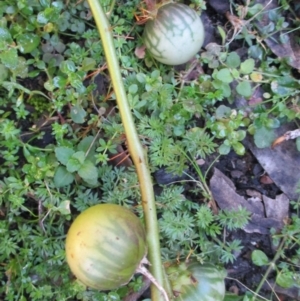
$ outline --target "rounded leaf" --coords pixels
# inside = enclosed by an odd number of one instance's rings
[[[225,68],[220,70],[219,70],[216,75],[216,78],[222,82],[227,83],[231,83],[233,80],[233,78],[229,69]]]
[[[14,48],[10,48],[1,52],[0,53],[0,60],[4,66],[10,69],[16,68],[18,64],[18,53],[16,49]]]
[[[276,139],[276,136],[273,129],[269,129],[263,126],[264,127],[259,128],[255,131],[254,138],[255,145],[259,148],[263,148],[270,147],[275,139]]]
[[[252,262],[256,265],[259,266],[263,266],[268,264],[269,262],[269,260],[267,256],[263,251],[259,250],[254,250],[251,255]]]
[[[240,69],[241,73],[245,74],[249,74],[253,72],[255,64],[255,62],[253,58],[250,58],[241,63]]]
[[[236,90],[240,95],[245,97],[248,98],[251,96],[252,96],[252,91],[253,93],[251,85],[249,82],[244,81],[239,83],[238,84],[236,88]]]
[[[292,287],[295,283],[295,281],[293,273],[289,271],[285,271],[287,272],[281,272],[277,274],[276,279],[276,284],[284,288],[288,288]]]
[[[229,68],[238,68],[236,67],[240,66],[241,61],[240,60],[240,56],[235,52],[231,52],[230,54],[229,52],[227,59],[226,58],[226,63]]]
[[[31,33],[27,33],[17,36],[17,43],[20,48],[20,52],[25,53],[30,53],[39,46],[40,42],[40,38],[38,35]]]

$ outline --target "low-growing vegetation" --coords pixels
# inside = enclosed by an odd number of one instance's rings
[[[103,45],[88,1],[5,0],[0,3],[0,270],[1,277],[0,299],[9,301],[122,300],[143,288],[145,282],[141,275],[135,275],[127,285],[111,291],[101,291],[88,288],[73,276],[66,261],[65,244],[67,232],[76,216],[91,206],[104,203],[121,205],[131,210],[145,223],[145,217],[138,176],[128,146],[129,135],[125,131],[115,93],[117,88],[112,86]],[[293,35],[299,28],[299,4],[284,0],[280,0],[275,5],[269,1],[229,1],[231,10],[214,25],[214,40],[207,43],[188,63],[176,67],[157,62],[143,46],[143,31],[147,16],[146,4],[136,0],[116,1],[100,0],[108,17],[128,102],[139,138],[148,158],[148,168],[153,178],[162,262],[167,266],[172,262],[183,262],[190,257],[202,263],[225,269],[227,264],[234,263],[237,255],[243,248],[242,240],[228,238],[227,234],[244,228],[252,215],[244,208],[219,210],[211,194],[208,182],[213,165],[220,157],[233,153],[243,156],[246,152],[245,137],[250,137],[258,148],[270,147],[276,138],[274,130],[289,122],[298,122],[300,85],[296,51],[284,56],[269,45],[299,44],[299,36]],[[265,267],[262,279],[255,287],[247,288],[238,295],[227,292],[224,300],[277,300],[274,291],[262,291],[263,284],[272,276],[278,286],[287,288],[300,286],[299,260],[300,231],[299,200],[295,199],[291,204],[291,214],[280,232],[271,229],[270,236],[275,251],[272,259],[262,249],[252,253],[251,258],[256,266]],[[185,3],[199,15],[212,9],[204,0],[193,0]],[[204,169],[198,160],[210,162]],[[162,172],[165,178],[158,178]],[[144,301],[149,299],[139,296]]]

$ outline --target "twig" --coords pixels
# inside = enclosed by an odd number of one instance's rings
[[[258,297],[263,300],[268,301],[270,300],[265,298],[264,297],[259,295],[255,292],[249,288],[247,286],[237,279],[230,277],[227,276],[226,279],[232,280],[235,281],[252,293],[253,293],[253,295]]]
[[[144,264],[149,264],[149,263],[145,257],[141,262],[136,271],[138,273],[140,273],[146,277],[150,280],[152,284],[154,284],[161,293],[165,300],[165,301],[169,301],[169,298],[163,286],[159,284],[155,278],[148,270],[145,266]]]
[[[277,138],[272,144],[272,148],[273,148],[278,145],[285,141],[298,138],[299,136],[300,138],[300,129],[295,129],[297,130],[289,131],[288,131],[283,135]]]

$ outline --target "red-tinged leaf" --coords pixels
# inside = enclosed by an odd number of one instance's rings
[[[136,47],[135,52],[136,57],[140,58],[138,59],[143,59],[145,56],[145,52],[146,46],[142,45],[143,46]]]

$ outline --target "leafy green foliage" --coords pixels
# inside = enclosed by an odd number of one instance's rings
[[[219,216],[218,214],[218,219],[221,225],[228,228],[229,230],[233,230],[237,229],[242,228],[247,224],[250,219],[250,212],[248,212],[245,208],[241,207],[240,207],[236,210],[231,210],[227,209],[220,212]]]
[[[63,146],[55,148],[55,154],[57,159],[62,165],[58,166],[54,176],[54,182],[57,187],[62,187],[71,184],[75,178],[74,173],[76,173],[87,183],[92,186],[95,186],[98,182],[97,183],[98,173],[96,166],[95,168],[94,152],[95,146],[94,148],[93,143],[94,137],[88,136],[83,139],[78,146],[76,151],[68,147],[63,147]]]
[[[0,2],[0,176],[0,271],[1,279],[0,300],[123,300],[128,294],[142,287],[141,277],[136,277],[127,287],[111,292],[100,292],[88,289],[73,279],[65,262],[64,246],[65,234],[72,220],[79,212],[99,203],[110,203],[123,205],[143,215],[137,176],[133,167],[112,166],[110,157],[118,155],[119,146],[126,150],[126,138],[105,67],[103,47],[86,1],[13,0]],[[225,263],[234,262],[235,254],[243,248],[239,240],[222,240],[225,232],[243,228],[249,220],[249,213],[240,207],[237,211],[221,210],[216,216],[205,202],[210,197],[205,177],[198,174],[196,180],[188,171],[197,159],[204,159],[213,154],[226,155],[231,149],[242,156],[245,152],[243,140],[249,132],[258,147],[269,147],[274,139],[274,130],[285,122],[297,120],[300,116],[299,103],[299,81],[291,72],[291,68],[284,59],[276,58],[261,42],[266,37],[279,33],[280,44],[286,42],[292,20],[286,20],[282,13],[293,8],[288,1],[280,1],[281,8],[268,11],[271,23],[258,31],[254,22],[245,22],[245,27],[235,38],[242,40],[249,52],[243,54],[226,44],[226,31],[218,27],[224,41],[223,45],[209,44],[196,60],[181,71],[153,62],[147,57],[141,61],[133,53],[141,42],[142,26],[136,26],[134,19],[140,1],[134,0],[116,4],[110,16],[115,45],[118,53],[128,99],[138,132],[149,157],[149,167],[153,172],[163,168],[171,174],[189,174],[188,180],[157,188],[157,202],[163,259],[174,260],[178,255],[187,256],[193,251],[199,259]],[[274,246],[285,240],[276,267],[276,283],[284,287],[300,286],[299,267],[299,218],[295,214],[280,233],[273,233]],[[249,3],[246,17],[261,18],[262,5]],[[254,263],[267,263],[262,254],[253,251]],[[191,7],[205,9],[204,0],[191,1]],[[295,211],[300,213],[298,200],[291,203]],[[110,10],[111,1],[101,1],[106,9]],[[289,247],[294,249],[293,255],[285,255]],[[237,100],[243,100],[243,106],[236,107]],[[243,299],[250,300],[251,296],[246,294]]]
[[[229,229],[240,229],[248,222],[250,214],[244,209],[240,208],[239,211],[220,211],[219,216],[214,216],[211,210],[207,206],[194,203],[184,198],[181,194],[181,189],[173,188],[165,189],[162,195],[157,199],[161,204],[163,211],[162,216],[159,222],[161,230],[161,237],[162,241],[167,241],[171,250],[175,250],[183,256],[188,256],[189,250],[200,247],[202,251],[202,255],[206,260],[215,261],[217,256],[223,263],[233,262],[235,259],[234,252],[241,250],[242,248],[239,240],[229,241],[224,245],[218,238],[222,233],[222,229],[225,223]],[[207,241],[209,236],[217,244],[212,244]]]

